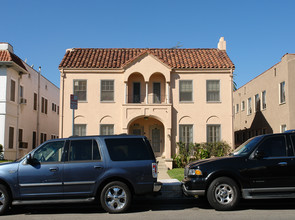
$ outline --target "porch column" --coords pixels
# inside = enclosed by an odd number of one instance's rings
[[[146,104],[148,104],[148,82],[146,82]]]
[[[124,99],[124,104],[127,104],[128,100],[128,96],[127,98],[128,94],[127,96],[128,92],[128,82],[125,82],[125,89],[124,94],[125,98]]]
[[[170,86],[169,82],[166,82],[166,103],[169,104],[170,102]]]

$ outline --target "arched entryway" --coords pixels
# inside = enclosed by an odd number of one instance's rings
[[[139,118],[135,119],[129,123],[128,129],[128,133],[134,135],[143,135],[147,137],[151,144],[156,157],[162,156],[164,152],[165,141],[164,138],[164,126],[162,122],[155,118],[151,117],[144,116]]]

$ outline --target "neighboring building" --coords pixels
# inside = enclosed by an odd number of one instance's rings
[[[234,92],[234,109],[235,113],[234,120],[235,144],[236,146],[247,140],[248,138],[262,134],[269,133],[276,133],[283,132],[288,129],[295,129],[295,87],[293,86],[295,83],[295,54],[286,54],[282,57],[281,61]]]
[[[38,72],[28,65],[13,53],[13,47],[7,43],[0,43],[0,142],[4,147],[4,153],[5,159],[13,160],[21,157],[46,140],[58,137],[59,115],[59,89],[53,84],[45,78]]]
[[[161,156],[165,158],[168,166],[172,165],[172,157],[176,151],[176,143],[180,141],[185,143],[194,142],[211,142],[223,140],[231,144],[233,143],[233,124],[232,99],[233,83],[232,79],[234,67],[225,50],[226,43],[222,37],[219,43],[219,49],[101,49],[94,49],[78,48],[68,49],[59,67],[61,74],[61,94],[60,137],[67,137],[72,135],[72,111],[70,107],[70,94],[78,95],[78,110],[75,110],[74,135],[118,134],[123,133],[147,136],[151,143],[156,156]]]

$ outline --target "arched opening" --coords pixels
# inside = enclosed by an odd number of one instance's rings
[[[164,103],[166,99],[166,82],[165,77],[163,74],[159,73],[156,73],[152,74],[149,80],[149,92],[148,90],[149,98],[149,103],[153,103],[155,104],[160,103]]]
[[[164,133],[164,126],[162,122],[157,119],[153,117],[142,116],[142,117],[135,119],[129,123],[128,129],[128,133],[134,135],[143,135],[147,137],[151,144],[156,157],[162,156],[162,155],[164,151],[165,142]]]
[[[144,102],[145,96],[145,81],[143,75],[139,73],[134,73],[130,75],[128,79],[128,103],[140,103]]]

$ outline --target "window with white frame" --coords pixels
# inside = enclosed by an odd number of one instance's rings
[[[281,125],[281,129],[280,127],[281,133],[282,133],[286,131],[287,129],[287,128],[286,124]]]
[[[208,80],[206,81],[207,95],[207,102],[219,102],[220,100],[220,80]]]
[[[191,143],[193,143],[193,125],[179,125],[179,142],[183,143],[187,146]]]
[[[193,85],[192,80],[180,80],[179,83],[179,92],[180,102],[189,102],[193,101]]]
[[[285,103],[286,99],[285,101],[285,81],[284,81],[280,83],[280,104]]]
[[[241,104],[241,111],[244,111],[245,109],[245,101],[242,101]]]
[[[74,80],[74,95],[75,95],[78,97],[78,101],[86,101],[87,99],[86,100],[87,94],[87,81],[85,80]]]
[[[114,101],[114,80],[101,80],[101,101]]]
[[[248,97],[248,101],[247,112],[248,115],[252,114],[252,101],[251,96],[249,99]]]
[[[260,110],[260,99],[259,94],[256,94],[254,97],[255,101],[254,106],[255,104],[254,108],[255,112]]]
[[[85,136],[86,134],[86,124],[74,124],[74,136]]]
[[[266,92],[265,89],[262,93],[262,110],[266,109]]]
[[[221,141],[221,125],[219,124],[216,124],[212,125],[207,125],[207,142],[209,143],[213,143]]]
[[[100,135],[113,135],[114,133],[114,125],[112,124],[101,124],[100,127]]]

